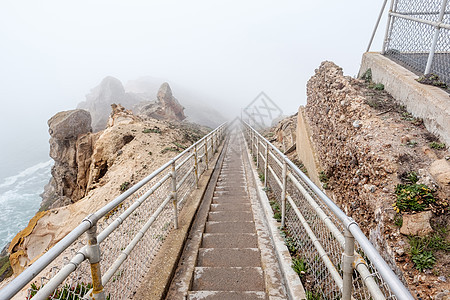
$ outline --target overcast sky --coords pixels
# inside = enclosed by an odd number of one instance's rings
[[[362,0],[334,1],[330,0],[296,1],[148,1],[4,1],[0,2],[0,97],[3,111],[0,124],[8,139],[3,138],[0,157],[12,159],[12,153],[21,153],[26,147],[15,142],[12,133],[19,139],[26,139],[28,145],[48,139],[46,120],[59,111],[75,108],[78,102],[83,101],[86,94],[106,76],[115,76],[123,82],[148,75],[165,79],[208,95],[212,105],[229,116],[235,115],[261,91],[265,92],[287,113],[294,113],[299,106],[306,103],[306,82],[323,60],[331,60],[344,68],[344,73],[353,76],[357,74],[362,54],[365,50],[383,0]],[[385,25],[383,20],[372,50],[379,50]]]

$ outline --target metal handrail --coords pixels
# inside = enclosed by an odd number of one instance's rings
[[[265,183],[267,185],[267,174],[269,170],[275,180],[276,184],[281,186],[284,191],[285,180],[278,178],[275,172],[269,164],[267,158],[276,154],[283,162],[289,166],[291,172],[299,177],[301,180],[322,203],[337,217],[344,229],[344,238],[343,235],[319,206],[306,190],[297,188],[304,197],[308,200],[310,204],[341,245],[346,247],[352,239],[356,240],[364,252],[390,289],[395,296],[399,299],[414,299],[407,288],[403,284],[391,269],[361,230],[357,223],[350,217],[345,214],[332,200],[318,187],[283,153],[246,122],[242,121],[243,126],[246,130],[246,135],[251,153],[258,149],[256,157],[265,155],[264,163]],[[352,271],[354,266],[361,275],[373,299],[384,299],[384,296],[376,283],[370,275],[363,258],[353,250],[348,253],[344,253],[344,274],[343,283],[339,280],[340,276],[333,271],[334,266],[329,264],[326,253],[323,255],[322,259],[333,277],[343,293],[345,292],[349,295],[348,291],[345,291],[346,281],[345,275],[349,268],[345,264],[346,261],[345,256],[349,256],[350,268]],[[283,192],[282,202],[288,201],[301,221],[303,219],[302,214],[291,197]],[[287,174],[283,171],[283,176],[288,176],[295,185],[301,185],[292,174]],[[266,145],[264,154],[257,146],[261,143]],[[350,276],[346,278],[351,282],[352,277],[350,271]],[[282,209],[285,210],[285,204],[282,203]],[[281,161],[274,161],[279,166]],[[316,249],[320,252],[320,244]],[[281,212],[284,219],[285,212]],[[310,234],[309,230],[306,226],[306,231]]]
[[[40,289],[33,299],[45,299],[87,258],[91,264],[93,286],[90,295],[93,299],[105,299],[103,287],[121,264],[125,261],[126,257],[167,204],[172,200],[174,207],[175,217],[174,224],[176,229],[178,225],[177,218],[177,191],[186,179],[186,173],[177,185],[176,178],[176,172],[194,156],[194,163],[187,173],[194,172],[197,185],[199,174],[197,159],[197,148],[204,147],[206,157],[211,149],[212,156],[222,140],[228,123],[223,123],[172,159],[94,213],[88,216],[75,228],[0,291],[0,299],[10,299],[27,285],[43,270],[48,266],[64,251],[87,231],[88,237],[88,245],[81,248],[67,264],[46,284]],[[123,221],[166,181],[172,177],[172,191],[139,232],[117,260],[102,277],[100,271],[100,253],[99,244],[105,240],[107,236],[119,227]],[[96,224],[103,217],[114,210],[129,197],[135,194],[141,188],[168,168],[172,168],[172,171],[163,177],[141,196],[106,228],[97,235],[96,230]],[[193,152],[184,159],[176,163],[189,152]],[[207,141],[212,141],[209,146]]]

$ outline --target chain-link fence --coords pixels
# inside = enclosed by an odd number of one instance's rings
[[[293,257],[293,266],[299,274],[306,291],[308,299],[355,299],[414,299],[403,284],[387,265],[353,220],[347,216],[294,165],[287,157],[247,124],[244,124],[244,134],[260,175],[264,180],[271,205],[276,212],[274,216],[280,219],[282,231],[287,246]],[[354,246],[347,248],[350,244]]]
[[[418,74],[428,74],[432,73],[438,75],[441,81],[450,86],[450,1],[446,0],[391,0],[391,7],[388,18],[388,26],[382,53],[393,60]]]
[[[200,176],[208,167],[209,162],[217,151],[225,133],[225,125],[222,125],[164,165],[95,213],[89,216],[75,229],[8,285],[0,291],[0,299],[8,299],[24,288],[29,287],[26,299],[79,299],[93,297],[97,299],[130,299],[141,284],[152,262],[170,231],[177,225],[177,215],[184,205],[188,197],[197,184]]]

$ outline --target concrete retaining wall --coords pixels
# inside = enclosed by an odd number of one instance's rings
[[[359,73],[360,77],[369,67],[372,72],[372,80],[377,83],[381,83],[385,85],[385,90],[391,94],[397,101],[406,106],[407,110],[416,117],[422,118],[427,129],[438,136],[449,146],[450,144],[450,95],[441,89],[433,86],[421,84],[415,80],[419,77],[410,71],[378,53],[367,52],[369,53],[364,53]]]
[[[300,105],[299,109],[297,119],[296,148],[297,154],[300,160],[304,165],[307,169],[309,178],[318,186],[322,186],[321,185],[318,175],[321,169],[319,165],[313,143],[311,142],[311,138],[309,126],[305,119],[304,112],[304,107]]]

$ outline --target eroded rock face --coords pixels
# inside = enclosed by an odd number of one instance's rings
[[[87,178],[90,165],[90,160],[93,150],[93,138],[91,124],[91,117],[88,111],[77,109],[75,110],[65,111],[58,113],[48,121],[50,137],[50,157],[54,159],[55,163],[52,169],[52,177],[49,183],[46,187],[42,196],[41,210],[63,206],[78,200],[84,197],[87,183]]]
[[[157,95],[157,99],[155,102],[151,102],[145,105],[141,106],[139,113],[149,117],[154,118],[160,120],[166,120],[183,121],[186,117],[184,114],[184,107],[180,105],[177,99],[173,95],[169,84],[165,82],[161,86],[159,90]]]
[[[91,113],[92,119],[92,127],[94,132],[97,132],[106,128],[109,117],[111,104],[115,103],[119,103],[124,106],[131,108],[141,100],[137,95],[126,93],[121,81],[114,77],[108,76],[102,80],[102,82],[96,87],[92,89],[90,94],[86,95],[86,101],[82,102],[78,105],[78,108],[85,109]]]
[[[91,113],[92,119],[92,126],[94,133],[103,130],[109,126],[110,114],[110,109],[111,105],[116,104],[126,108],[133,112],[136,116],[140,115],[161,120],[180,121],[185,119],[184,108],[179,103],[177,99],[173,97],[171,89],[168,83],[163,83],[158,91],[156,100],[150,94],[140,93],[126,92],[121,81],[108,75],[96,88],[92,89],[90,94],[86,95],[86,101],[80,103],[77,108],[85,109]],[[117,118],[121,118],[119,115]]]

